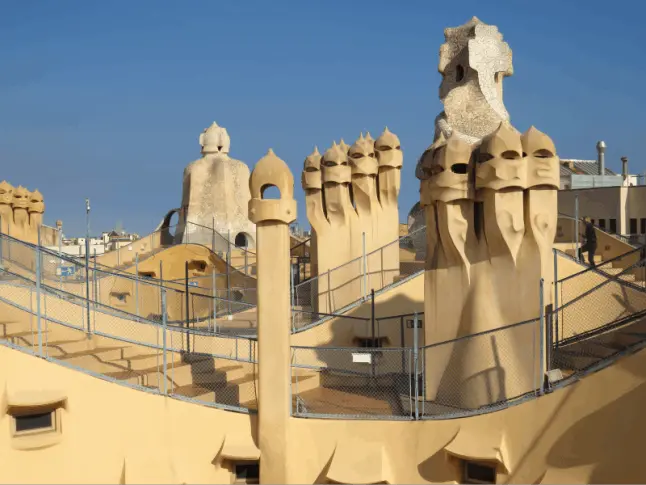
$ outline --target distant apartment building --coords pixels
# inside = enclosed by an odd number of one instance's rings
[[[90,237],[89,242],[89,256],[100,255],[127,245],[141,237],[138,234],[112,230],[107,232],[102,232],[100,237]],[[86,237],[70,238],[63,237],[62,241],[61,252],[73,256],[85,256],[86,241]],[[58,250],[57,246],[50,249]]]
[[[558,213],[569,216],[589,217],[596,226],[608,232],[629,237],[634,242],[646,242],[646,187],[643,176],[628,174],[628,158],[622,157],[622,173],[618,174],[605,167],[602,151],[598,160],[561,160],[561,190],[558,197]]]

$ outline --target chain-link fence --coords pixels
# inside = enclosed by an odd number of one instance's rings
[[[617,319],[581,334],[572,336],[566,339],[559,339],[564,330],[558,328],[559,324],[555,319],[550,326],[550,339],[553,343],[549,358],[550,368],[556,371],[554,382],[575,378],[598,366],[606,365],[619,355],[637,348],[643,347],[646,340],[646,311],[641,311]]]
[[[550,367],[556,371],[552,377],[553,383],[577,377],[596,366],[604,365],[620,354],[643,344],[646,338],[646,328],[644,321],[646,314],[646,293],[643,286],[644,256],[643,247],[627,252],[592,268],[588,268],[557,282],[557,294],[559,306],[548,317],[547,327],[550,353],[548,360]]]
[[[646,293],[641,286],[635,284],[633,275],[643,270],[644,260],[638,259],[642,251],[638,250],[629,253],[609,264],[609,268],[588,269],[557,282],[558,307],[555,316],[555,338],[557,342],[575,339],[634,314],[646,310]],[[621,265],[617,273],[607,273],[613,265]]]
[[[190,318],[171,321],[168,300],[176,300],[176,308],[181,315],[186,294],[133,278],[125,278],[114,274],[101,278],[95,276],[102,271],[91,268],[77,281],[53,281],[45,276],[48,256],[34,247],[14,241],[1,240],[3,255],[0,271],[0,308],[8,319],[0,325],[4,342],[66,366],[106,379],[152,392],[172,395],[179,398],[225,408],[246,411],[256,408],[256,372],[257,356],[256,339],[216,333],[214,304],[217,300],[206,295],[189,294]],[[10,250],[18,262],[4,257]],[[121,305],[114,304],[115,295],[122,300]],[[126,285],[136,283],[134,292]],[[130,299],[137,297],[138,303]]]
[[[420,415],[426,418],[439,418],[451,415],[459,415],[485,412],[541,391],[543,370],[541,362],[545,355],[543,335],[541,331],[541,318],[469,335],[450,341],[433,344],[422,348],[417,359],[419,371],[417,377],[419,402],[418,407]]]
[[[378,292],[405,278],[423,272],[425,262],[416,257],[413,244],[419,238],[425,238],[425,227],[421,227],[413,233],[404,236],[382,247],[367,253],[344,264],[297,284],[293,284],[292,293],[292,305],[295,312],[305,312],[325,314],[340,314],[362,301],[366,301],[370,296],[372,291]],[[400,259],[401,248],[410,248],[410,254]],[[306,320],[306,324],[312,323]]]
[[[248,278],[236,278],[236,274],[242,274],[235,270],[228,274],[214,274],[185,278],[180,281],[170,281],[122,271],[115,272],[100,265],[94,260],[90,261],[88,269],[83,262],[62,254],[40,249],[40,277],[42,282],[63,291],[121,310],[139,317],[160,321],[161,309],[161,291],[168,291],[168,316],[170,322],[190,322],[192,326],[205,326],[215,332],[220,327],[226,327],[228,333],[234,333],[238,325],[229,323],[230,320],[256,320],[248,315],[238,318],[236,314],[243,313],[248,314],[252,312],[257,300],[255,282]],[[3,251],[0,257],[6,267],[31,279],[35,279],[37,247],[1,234],[0,247]],[[218,325],[217,319],[224,319],[223,325]],[[243,325],[244,333],[248,333],[248,325]],[[160,262],[159,277],[164,273]]]
[[[544,335],[541,331],[541,318],[427,346],[391,347],[316,347],[292,346],[292,413],[297,416],[349,418],[406,419],[429,419],[481,413],[542,391],[544,366],[541,362],[545,355]],[[420,342],[419,330],[413,341]]]
[[[292,347],[292,413],[297,416],[362,418],[412,419],[413,386],[410,378],[412,366],[412,349],[386,348],[378,349],[368,348],[326,347]]]
[[[557,282],[561,296],[561,304],[567,303],[578,296],[594,288],[609,278],[613,279],[638,289],[644,289],[646,284],[646,266],[643,262],[646,256],[645,248],[636,248],[599,263],[593,267],[587,267],[576,273],[561,279]]]

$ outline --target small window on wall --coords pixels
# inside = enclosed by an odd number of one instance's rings
[[[55,411],[51,410],[49,410],[42,412],[37,412],[22,414],[16,414],[14,417],[14,435],[21,435],[35,433],[55,431],[56,429]]]
[[[61,419],[62,403],[31,406],[9,406],[7,412],[11,420],[11,424],[10,429],[12,438],[14,441],[13,445],[19,449],[35,449],[50,446],[60,441],[61,437]]]
[[[616,219],[609,219],[609,232],[613,234],[616,234],[617,232],[617,226]]]
[[[640,234],[646,234],[646,218],[641,218],[640,221]]]
[[[631,218],[629,222],[629,234],[633,235],[636,234],[637,234],[637,219],[635,218]]]
[[[606,228],[606,220],[604,219],[599,219],[598,223],[598,227],[603,230],[607,229]]]
[[[259,484],[259,462],[239,462],[234,465],[234,479],[233,483],[238,484]]]
[[[356,338],[355,340],[357,347],[364,348],[382,348],[386,346],[387,341],[387,337],[377,337],[373,339],[371,338]]]
[[[495,484],[497,476],[496,471],[496,466],[492,464],[481,463],[464,460],[463,463],[463,479],[462,483],[473,484]]]

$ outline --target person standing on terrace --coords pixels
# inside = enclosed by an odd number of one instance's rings
[[[580,247],[578,252],[579,260],[583,261],[583,253],[586,252],[588,253],[588,261],[591,266],[596,266],[594,259],[595,254],[597,247],[596,232],[594,226],[591,221],[589,217],[584,217],[583,219],[585,226],[585,231],[583,236],[584,244]]]

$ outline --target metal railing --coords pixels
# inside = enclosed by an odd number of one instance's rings
[[[293,416],[344,419],[390,419],[403,420],[442,419],[490,412],[544,392],[539,377],[539,356],[543,350],[540,344],[540,318],[529,321],[426,346],[417,346],[419,331],[415,332],[413,345],[408,347],[292,347],[292,412]],[[419,320],[414,317],[416,327]]]
[[[414,238],[424,237],[426,227],[421,227],[416,231],[375,250],[367,252],[364,235],[363,255],[293,286],[292,292],[292,305],[295,312],[306,311],[312,314],[341,314],[369,299],[372,291],[379,293],[405,281],[410,278],[423,272],[425,262],[416,260],[400,261],[400,248],[411,249]],[[295,330],[307,328],[315,322],[304,320],[304,326],[300,327],[296,321]]]
[[[7,269],[4,263],[0,273],[0,302],[23,311],[32,316],[24,321],[0,323],[4,328],[3,343],[24,349],[42,358],[124,385],[210,406],[245,412],[257,409],[255,380],[257,357],[257,343],[254,338],[216,334],[197,327],[190,328],[168,321],[167,290],[161,289],[161,313],[159,321],[145,318],[115,307],[61,289],[42,282],[39,263],[35,281]],[[236,379],[244,382],[235,384]]]
[[[646,293],[630,287],[622,278],[644,264],[642,257],[610,277],[597,274],[603,280],[572,298],[557,297],[556,308],[541,308],[538,318],[441,342],[424,342],[421,313],[364,317],[330,314],[323,316],[351,320],[357,333],[363,334],[364,347],[292,346],[292,415],[350,419],[442,419],[486,413],[524,401],[568,383],[646,343]],[[147,391],[216,407],[246,412],[256,409],[257,339],[253,336],[227,335],[201,315],[218,313],[211,307],[202,312],[200,300],[216,302],[208,295],[188,294],[155,285],[145,287],[159,296],[159,314],[143,316],[132,311],[130,306],[104,302],[95,283],[88,296],[43,278],[47,254],[41,249],[1,236],[0,302],[32,316],[3,323],[3,343],[46,359],[115,382]],[[19,254],[18,247],[34,252],[35,279],[15,269],[10,253]],[[590,270],[556,281],[561,290],[567,285],[584,289]],[[95,281],[94,268],[85,268],[84,280]],[[180,314],[175,320],[169,300],[174,299]],[[144,297],[156,307],[151,293]],[[622,257],[632,257],[632,251]]]
[[[584,271],[558,281],[559,295],[554,306],[542,307],[538,318],[438,343],[423,343],[421,314],[406,314],[372,319],[377,323],[365,341],[366,347],[292,346],[292,412],[293,416],[344,419],[390,419],[403,420],[444,419],[487,413],[528,400],[568,384],[597,369],[612,363],[617,357],[646,346],[646,292],[630,286],[622,278],[637,268],[643,268],[645,260],[641,258],[612,276],[596,272],[593,286],[586,288],[592,272]],[[572,297],[563,296],[567,285],[584,289]],[[388,340],[393,347],[379,347]],[[631,250],[624,258],[634,257]],[[370,319],[363,318],[360,326]],[[555,290],[544,287],[543,292]]]
[[[157,272],[161,278],[148,278],[137,273],[116,272],[111,268],[99,265],[96,261],[91,261],[89,269],[85,267],[85,261],[80,261],[65,255],[21,241],[5,234],[0,234],[0,258],[21,274],[34,278],[38,258],[41,262],[41,280],[51,285],[89,299],[95,298],[100,302],[114,306],[130,308],[137,316],[145,317],[159,313],[161,302],[160,292],[163,290],[169,292],[170,313],[175,315],[175,319],[201,320],[208,317],[214,319],[227,314],[231,315],[253,307],[256,301],[255,281],[234,270],[227,274],[219,274],[213,273],[197,279],[186,275],[182,282],[163,279],[163,266],[161,262]],[[194,301],[188,317],[185,306],[187,291],[189,295],[189,301]],[[90,286],[84,285],[88,277],[90,281]],[[209,305],[213,311],[208,311]],[[198,281],[206,284],[200,285]]]

